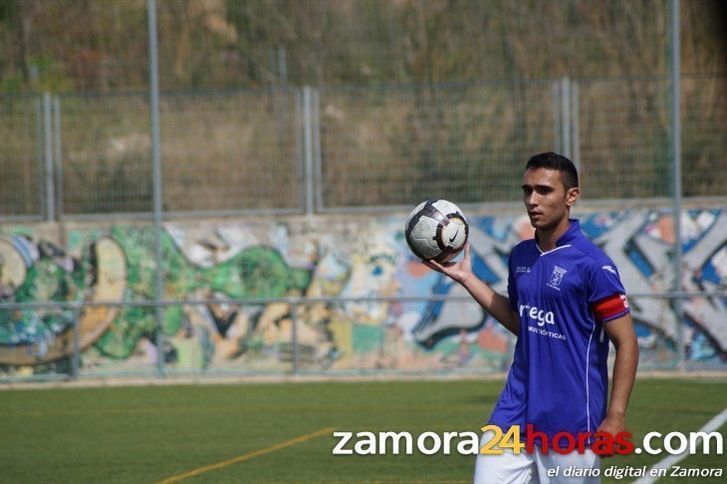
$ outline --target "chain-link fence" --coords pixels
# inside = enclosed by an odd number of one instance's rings
[[[417,200],[439,197],[466,203],[499,202],[517,199],[522,166],[531,153],[553,146],[554,134],[558,129],[552,110],[550,82],[533,82],[513,84],[496,82],[472,85],[410,86],[383,88],[329,88],[320,90],[322,199],[322,208],[399,205],[408,206]]]
[[[108,94],[71,94],[16,97],[8,96],[2,99],[5,141],[0,156],[4,172],[1,219],[68,218],[80,215],[129,214],[148,215],[152,209],[152,173],[148,98],[144,93]],[[302,203],[302,135],[301,92],[295,89],[274,88],[262,90],[243,90],[165,95],[161,101],[162,150],[164,181],[164,209],[166,213],[181,212],[187,214],[256,211],[299,211]]]
[[[3,175],[0,179],[0,202],[2,216],[12,218],[16,217],[27,218],[39,217],[43,214],[44,176],[44,146],[43,113],[40,99],[36,96],[1,96],[0,101],[0,156],[0,165]]]
[[[151,145],[149,139],[149,114],[148,97],[141,94],[99,95],[80,95],[59,95],[55,103],[59,113],[58,137],[62,145],[54,150],[61,155],[55,162],[57,177],[62,180],[60,193],[57,198],[62,216],[77,214],[99,213],[104,214],[117,212],[130,213],[151,211],[152,185],[151,178],[152,169],[149,156]]]
[[[179,214],[243,213],[247,211],[294,212],[409,206],[422,199],[439,196],[466,204],[518,201],[521,170],[527,158],[538,151],[555,150],[569,155],[580,168],[585,200],[613,199],[638,200],[668,197],[672,191],[670,109],[667,79],[567,79],[513,83],[489,82],[477,84],[373,87],[281,88],[165,94],[160,101],[164,212]],[[3,97],[6,142],[1,150],[4,170],[3,217],[49,217],[122,213],[148,214],[153,209],[148,100],[143,94],[66,94],[58,96]],[[718,197],[727,195],[727,111],[717,91],[727,83],[727,78],[684,78],[684,194],[691,197]],[[306,207],[308,200],[315,200],[314,208]]]
[[[670,157],[669,84],[667,80],[653,79],[607,79],[582,81],[578,83],[579,123],[578,129],[580,150],[582,183],[586,199],[620,198],[633,199],[646,199],[656,197],[667,197],[673,190],[670,176],[672,161]]]
[[[727,160],[725,153],[727,141],[727,89],[723,78],[704,76],[682,79],[682,110],[683,114],[682,135],[683,144],[682,153],[684,166],[683,177],[684,194],[689,197],[712,196],[724,195],[727,184]]]

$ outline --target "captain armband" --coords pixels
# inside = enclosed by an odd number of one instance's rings
[[[602,323],[615,319],[629,313],[630,311],[627,298],[624,294],[614,294],[614,295],[607,297],[596,302],[590,305],[596,320]]]

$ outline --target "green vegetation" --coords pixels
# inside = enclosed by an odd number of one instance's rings
[[[585,0],[541,1],[373,0],[157,0],[162,90],[260,85],[281,82],[303,85],[458,82],[497,79],[660,75],[667,72],[668,1],[615,0],[596,2]],[[0,86],[5,92],[20,89],[37,91],[146,89],[146,49],[147,43],[146,0],[2,0],[0,8]],[[681,2],[683,70],[686,75],[725,72],[724,44],[720,15],[724,10],[719,0]]]
[[[153,482],[249,454],[328,427],[343,431],[408,431],[416,435],[426,431],[477,431],[485,422],[502,387],[502,381],[431,382],[343,382],[280,384],[256,384],[77,389],[20,390],[3,392],[0,401],[0,424],[4,437],[0,442],[0,472],[3,482]],[[457,454],[426,456],[415,451],[413,455],[361,456],[331,456],[335,440],[329,434],[246,460],[202,472],[194,482],[444,482],[469,482],[474,458]],[[636,443],[648,431],[696,431],[725,407],[724,380],[640,379],[635,387],[627,422]],[[651,466],[667,455],[651,456],[646,453],[604,460],[602,466]],[[690,456],[679,464],[688,467],[722,467],[726,473],[724,455]],[[699,483],[722,482],[722,478],[700,478]],[[604,483],[623,482],[605,478]],[[725,435],[727,426],[723,425],[719,431]],[[682,482],[686,480],[664,480],[659,482]]]

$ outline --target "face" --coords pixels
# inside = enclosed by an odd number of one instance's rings
[[[579,189],[575,187],[566,190],[562,180],[560,171],[544,168],[528,169],[524,174],[522,189],[525,204],[531,224],[535,229],[548,230],[555,228],[564,218],[568,218],[570,208],[575,202],[579,194]]]

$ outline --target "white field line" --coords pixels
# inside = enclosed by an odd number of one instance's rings
[[[718,430],[727,420],[727,407],[722,412],[718,414],[709,421],[698,431],[708,433]],[[651,469],[667,469],[690,455],[687,451],[679,455],[670,455],[652,466],[646,474],[650,474]],[[659,476],[653,476],[647,475],[633,482],[633,484],[650,484],[658,480]]]

